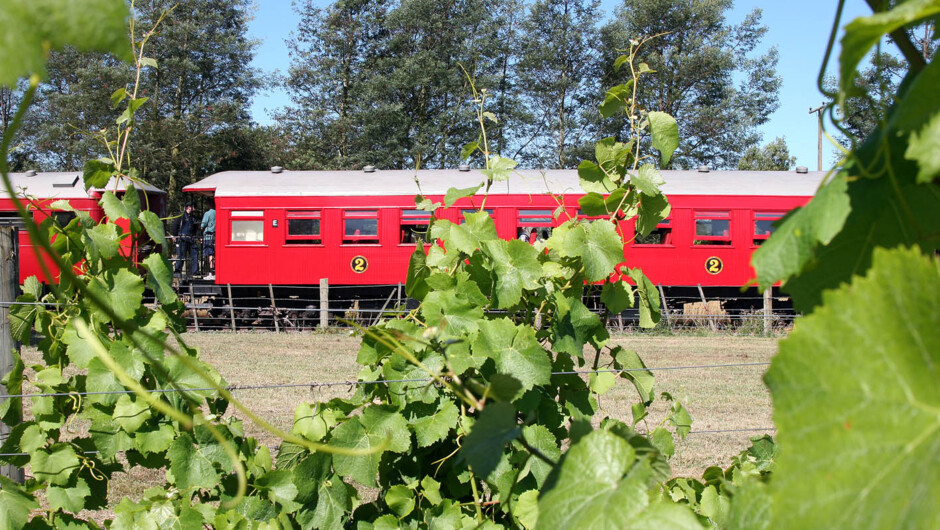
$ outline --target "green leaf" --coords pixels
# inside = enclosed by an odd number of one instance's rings
[[[83,509],[85,505],[85,499],[92,493],[87,483],[84,479],[78,478],[75,483],[66,487],[49,486],[46,492],[50,509],[55,510],[62,510],[74,513],[77,513]]]
[[[936,257],[925,257],[919,250],[898,248],[893,250],[875,249],[873,265],[865,277],[857,277],[849,284],[824,294],[824,304],[798,322],[788,338],[782,341],[765,379],[773,395],[779,453],[773,481],[774,527],[931,527],[938,519],[933,501],[940,493],[940,476],[932,463],[940,452],[940,416],[936,415],[940,407],[940,313],[936,309],[936,293],[940,291],[940,271]]]
[[[546,529],[636,528],[701,528],[690,511],[675,505],[664,508],[658,504],[650,505],[649,491],[652,472],[646,459],[637,462],[634,448],[622,438],[608,431],[593,431],[572,445],[557,468],[555,480],[543,490],[539,500],[538,527]]]
[[[728,497],[719,494],[715,486],[708,486],[702,493],[700,503],[701,513],[706,516],[714,523],[720,527],[724,527],[728,520],[730,509],[730,501]]]
[[[661,194],[660,188],[665,182],[659,170],[653,164],[643,164],[636,175],[631,178],[631,182],[643,194],[649,196],[656,196]]]
[[[655,376],[647,368],[644,362],[636,352],[631,350],[626,350],[617,345],[611,352],[614,362],[615,369],[624,370],[621,375],[632,382],[641,399],[646,406],[652,403],[655,393],[654,394]]]
[[[850,202],[847,179],[839,175],[822,187],[806,206],[795,210],[783,218],[776,227],[774,233],[752,256],[752,264],[757,272],[757,279],[761,286],[765,288],[778,281],[785,281],[797,274],[811,261],[818,244],[827,244],[841,231],[852,208]]]
[[[35,300],[39,300],[42,296],[43,286],[39,281],[35,275],[27,277],[22,286],[22,293],[32,295]]]
[[[176,432],[173,427],[162,422],[157,429],[149,430],[137,430],[134,439],[138,449],[145,454],[150,453],[152,454],[161,453],[167,450],[174,440]]]
[[[212,462],[201,449],[195,446],[195,441],[191,434],[184,432],[174,441],[167,451],[167,458],[170,462],[171,482],[184,491],[191,489],[208,489],[218,484],[220,476],[214,467]]]
[[[601,299],[611,314],[618,314],[625,310],[634,306],[634,296],[633,287],[628,283],[622,280],[605,283],[602,288]]]
[[[139,60],[140,65],[143,67],[147,67],[158,68],[158,64],[156,59],[148,57],[141,57]]]
[[[491,320],[484,320],[479,323],[480,332],[472,342],[472,348],[475,355],[481,355],[493,358],[499,373],[510,375],[519,380],[523,388],[527,390],[537,385],[547,384],[550,380],[551,366],[549,355],[539,343],[532,328],[527,326],[516,326],[508,317]]]
[[[592,223],[582,223],[572,228],[568,233],[564,242],[565,251],[570,255],[582,257],[587,280],[591,282],[603,280],[612,274],[616,265],[624,261],[624,246],[614,224],[606,221],[597,221]]]
[[[304,528],[332,529],[340,530],[344,528],[343,521],[347,514],[352,508],[353,496],[350,491],[350,487],[345,484],[339,477],[334,475],[330,480],[322,482],[318,490],[318,498],[315,508],[306,514],[300,513],[297,518]]]
[[[391,511],[401,518],[405,517],[413,511],[415,507],[415,503],[414,492],[406,486],[400,485],[395,485],[388,490],[385,496],[385,501]]]
[[[157,215],[156,213],[145,209],[138,214],[138,219],[146,231],[149,237],[158,245],[165,248],[167,244],[166,241],[163,223]]]
[[[584,191],[590,193],[605,194],[609,193],[617,187],[616,185],[598,165],[593,162],[585,160],[580,163],[578,167],[578,175],[581,186]]]
[[[583,355],[584,345],[589,341],[599,346],[609,337],[598,315],[591,311],[578,298],[568,298],[562,293],[555,293],[554,298],[557,313],[552,324],[554,335],[553,350],[579,357]]]
[[[148,404],[142,400],[137,399],[125,394],[120,397],[116,403],[113,415],[114,421],[120,425],[123,429],[129,433],[133,433],[137,431],[143,423],[151,417],[151,412]]]
[[[32,456],[30,463],[33,474],[36,478],[54,485],[64,486],[68,483],[72,475],[78,468],[80,463],[72,445],[61,443],[53,444],[48,450],[41,449],[36,451]]]
[[[518,437],[522,431],[517,424],[515,416],[515,409],[509,402],[488,403],[464,440],[460,450],[460,455],[469,465],[476,475],[485,480],[489,478],[502,457],[506,444]]]
[[[615,86],[611,88],[606,92],[604,101],[599,105],[598,110],[603,118],[609,118],[623,109],[632,98],[632,91],[633,79],[624,84]],[[628,56],[621,56],[616,60],[614,66],[618,70],[621,65],[628,60]]]
[[[428,325],[437,327],[442,339],[457,339],[469,334],[475,333],[478,329],[479,323],[483,316],[483,309],[477,302],[469,300],[454,290],[433,291],[426,296],[421,308],[421,312]]]
[[[449,254],[452,248],[469,255],[481,247],[482,242],[497,239],[497,234],[494,222],[487,212],[469,213],[465,215],[465,223],[460,225],[445,222],[435,223],[434,228],[437,228],[438,224],[450,228],[449,235],[444,238]]]
[[[423,478],[421,482],[421,491],[425,499],[433,506],[439,505],[442,501],[440,490],[441,484],[429,475]]]
[[[100,202],[108,218],[112,221],[119,219],[128,219],[136,218],[140,211],[132,211],[128,209],[128,205],[123,201],[117,198],[113,191],[106,191],[102,196]]]
[[[527,530],[535,530],[538,518],[538,496],[539,492],[536,490],[528,490],[521,494],[516,502],[514,503],[513,514],[517,519],[520,525]]]
[[[39,505],[35,498],[19,485],[4,476],[0,476],[0,528],[7,529],[18,529],[26,527],[31,511],[39,509]]]
[[[325,406],[317,406],[316,413],[309,403],[302,403],[295,408],[294,417],[294,423],[292,432],[298,434],[311,441],[319,441],[323,439],[329,430],[337,423],[334,412],[329,408]]]
[[[489,164],[489,169],[480,170],[487,178],[493,181],[501,181],[508,180],[517,164],[517,162],[509,158],[503,157],[499,155],[494,155],[490,157]]]
[[[83,231],[86,238],[85,244],[92,260],[114,258],[119,254],[120,248],[121,234],[117,225],[110,223],[104,223],[96,225],[90,229]]]
[[[482,183],[474,187],[459,189],[451,187],[447,191],[444,198],[444,204],[447,208],[451,206],[458,200],[464,198],[473,196],[484,185]]]
[[[906,158],[917,161],[920,168],[917,177],[917,183],[928,183],[936,179],[940,172],[940,112],[935,112],[930,121],[920,131],[916,131],[911,134],[908,148],[905,153]]]
[[[876,13],[869,17],[863,17],[857,18],[845,26],[845,32],[841,40],[842,50],[839,59],[839,80],[840,92],[844,94],[852,90],[858,64],[883,36],[917,21],[940,14],[940,5],[934,0],[908,0],[887,11]]]
[[[636,232],[644,237],[657,228],[657,225],[668,216],[671,211],[671,206],[666,196],[662,194],[656,195],[641,195],[636,222]]]
[[[626,272],[630,278],[634,280],[639,302],[640,322],[640,326],[646,328],[652,328],[658,323],[661,317],[660,308],[660,300],[658,291],[656,287],[645,275],[640,269],[631,269]]]
[[[121,87],[113,92],[110,99],[111,99],[112,109],[116,109],[120,104],[127,96],[127,92],[125,87]]]
[[[27,344],[29,343],[34,323],[38,315],[44,311],[43,306],[37,303],[37,299],[31,294],[26,293],[16,298],[17,303],[11,307],[9,312],[10,330],[13,339],[18,342]]]
[[[103,188],[107,185],[115,170],[113,163],[109,161],[107,162],[100,160],[90,160],[85,162],[83,170],[83,179],[86,190],[93,188]]]
[[[7,365],[10,371],[3,375],[2,381],[3,389],[7,395],[17,395],[22,393],[23,389],[24,374],[25,366],[18,352],[15,348],[12,352],[13,362],[12,366]],[[0,404],[0,422],[12,426],[19,424],[23,419],[22,397],[5,398]],[[16,305],[10,310],[15,309]]]
[[[124,59],[131,58],[131,49],[127,40],[127,26],[128,8],[124,0],[90,0],[82,2],[73,2],[66,0],[33,1],[29,0],[6,0],[0,4],[0,19],[7,30],[14,28],[29,28],[29,31],[18,31],[15,37],[10,33],[0,40],[0,85],[15,88],[19,78],[34,73],[44,74],[47,54],[68,45],[82,51],[110,52]]]
[[[491,376],[489,380],[489,385],[486,390],[485,395],[486,397],[500,401],[512,402],[519,398],[523,392],[523,385],[516,377],[501,373],[496,373]]]
[[[274,470],[266,473],[260,477],[255,481],[255,485],[259,488],[267,492],[269,500],[279,503],[288,511],[293,511],[301,506],[293,501],[297,496],[298,492],[298,488],[293,482],[293,473],[288,470]]]
[[[178,299],[175,291],[172,285],[172,274],[169,263],[164,255],[158,254],[151,254],[141,262],[143,266],[148,272],[146,284],[154,293],[161,304],[168,305],[175,303]]]
[[[599,395],[605,394],[608,391],[616,384],[616,375],[611,372],[598,372],[596,373],[591,373],[589,377],[589,381],[588,385],[591,391]]]
[[[510,241],[498,240],[485,242],[484,247],[492,260],[493,268],[496,273],[496,291],[498,307],[504,309],[509,308],[520,302],[523,290],[533,290],[539,288],[539,280],[542,274],[542,268],[538,260],[539,253],[534,246],[522,241],[514,239]]]
[[[672,406],[668,418],[669,422],[675,426],[677,435],[684,439],[691,431],[692,419],[686,408],[680,402],[675,401]]]
[[[677,148],[679,144],[679,136],[677,122],[673,117],[668,114],[663,112],[653,111],[648,114],[652,139],[652,147],[660,151],[663,166],[668,166],[670,159]]]
[[[441,440],[445,439],[452,430],[457,426],[457,422],[459,418],[459,411],[452,401],[446,400],[442,400],[437,410],[430,415],[421,417],[411,421],[417,441],[418,447],[427,447]]]
[[[366,408],[361,417],[348,420],[334,429],[332,441],[336,446],[371,451],[369,454],[356,456],[337,454],[333,456],[334,466],[338,474],[350,477],[364,485],[374,487],[376,484],[375,477],[378,471],[382,454],[386,451],[401,453],[406,452],[411,448],[410,432],[405,419],[401,414],[386,406],[374,406]]]
[[[460,156],[461,160],[465,160],[469,158],[475,151],[479,149],[479,142],[474,141],[468,143],[464,145],[461,151],[461,155]]]
[[[650,434],[650,441],[667,459],[672,457],[675,453],[673,434],[663,427],[658,427]]]
[[[88,284],[88,291],[98,297],[103,305],[113,311],[117,319],[128,320],[134,317],[141,306],[144,289],[144,283],[139,276],[125,269],[113,270],[109,269]]]
[[[426,280],[430,275],[430,270],[427,265],[427,258],[423,246],[417,246],[410,259],[407,273],[405,289],[407,296],[416,300],[423,300],[429,290]]]

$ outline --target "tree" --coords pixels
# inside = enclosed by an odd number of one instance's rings
[[[591,66],[595,61],[596,52],[590,45],[590,39],[594,36],[599,4],[596,0],[540,0],[531,5],[522,26],[517,68],[519,85],[523,87],[525,108],[529,118],[519,133],[518,157],[522,163],[539,167],[556,168],[574,167],[581,161],[572,155],[572,151],[586,142],[590,123],[587,113],[595,109],[597,88],[591,76]]]
[[[754,52],[767,28],[761,25],[761,11],[755,9],[738,25],[729,25],[725,19],[725,12],[732,7],[732,0],[625,0],[613,19],[603,27],[598,42],[601,59],[600,67],[605,89],[625,82],[630,73],[614,69],[614,62],[619,50],[627,49],[631,39],[655,36],[640,49],[637,62],[646,64],[652,71],[646,75],[646,82],[640,86],[638,98],[646,108],[668,112],[678,120],[682,141],[672,166],[689,167],[702,164],[717,168],[736,167],[740,154],[760,140],[759,128],[778,107],[778,92],[782,79],[776,74],[777,52],[774,47],[762,55]],[[602,127],[602,134],[625,136],[621,127]]]
[[[753,146],[749,147],[738,163],[737,170],[765,171],[786,171],[790,170],[795,162],[796,158],[790,154],[784,137],[777,137],[763,147]]]

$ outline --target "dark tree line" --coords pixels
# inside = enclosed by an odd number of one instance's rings
[[[627,0],[607,19],[601,19],[597,0],[339,0],[322,9],[309,0],[297,3],[299,23],[288,39],[291,67],[281,79],[291,98],[290,104],[276,113],[274,126],[257,126],[247,111],[264,74],[250,67],[255,45],[247,33],[251,0],[150,0],[135,3],[137,38],[163,13],[170,10],[146,48],[158,66],[145,68],[142,86],[149,100],[138,116],[133,163],[145,179],[168,190],[175,206],[183,186],[211,173],[227,169],[262,169],[276,164],[293,169],[354,169],[370,164],[382,168],[437,168],[457,166],[462,145],[479,138],[469,83],[486,93],[490,150],[518,160],[522,167],[570,168],[593,155],[589,147],[602,136],[622,136],[624,123],[601,120],[596,107],[607,89],[626,80],[612,67],[614,59],[630,46],[630,40],[657,35],[643,46],[638,57],[653,71],[645,75],[639,95],[642,106],[677,116],[683,140],[672,165],[679,168],[705,164],[718,168],[736,168],[745,152],[760,148],[759,128],[777,107],[781,80],[776,73],[777,51],[756,52],[766,30],[756,10],[736,25],[726,19],[732,0]],[[78,170],[85,161],[107,152],[89,132],[107,128],[116,118],[108,103],[111,92],[132,82],[133,69],[114,58],[66,50],[50,57],[48,81],[41,88],[26,131],[11,154],[14,169]],[[0,125],[4,126],[21,92],[0,91]],[[770,159],[790,160],[787,153]]]

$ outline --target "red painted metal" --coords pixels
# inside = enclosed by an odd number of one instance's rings
[[[386,285],[404,281],[410,256],[416,244],[400,244],[403,211],[414,209],[414,195],[376,196],[268,196],[217,196],[216,283],[239,285],[316,285],[322,277],[335,285]],[[633,221],[620,222],[620,227],[627,243],[624,249],[624,265],[643,269],[653,283],[672,286],[742,286],[754,278],[749,258],[762,237],[755,235],[755,212],[780,215],[807,202],[806,196],[733,196],[671,194],[670,244],[641,245],[633,243],[634,231]],[[506,195],[491,195],[485,203],[492,210],[499,237],[514,240],[518,234],[517,220],[519,210],[555,210],[558,198],[548,195]],[[377,210],[378,243],[363,244],[343,239],[344,213],[350,210]],[[316,244],[287,244],[288,212],[318,213],[320,242]],[[695,244],[695,220],[696,216],[728,219],[730,244]],[[262,240],[236,241],[231,229],[233,220],[261,222],[263,227]],[[437,218],[459,222],[459,210],[480,206],[478,197],[461,200],[451,208],[441,208],[436,213]],[[579,195],[563,195],[565,213],[552,223],[555,227],[577,213]],[[441,196],[429,196],[432,201],[443,201]]]

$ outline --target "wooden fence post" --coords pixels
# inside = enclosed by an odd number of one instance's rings
[[[195,331],[199,331],[198,313],[195,300],[194,294],[194,290],[192,282],[190,280],[189,288],[190,306],[192,310],[193,318],[194,319]]]
[[[320,327],[325,330],[328,327],[329,315],[329,284],[327,278],[320,278],[320,285],[319,297],[320,301]]]
[[[708,307],[708,304],[703,291],[701,284],[698,284],[698,289],[704,308],[705,312],[711,328],[713,332],[717,332],[717,322],[714,320]]]
[[[10,306],[15,301],[18,285],[18,230],[12,226],[0,226],[0,319],[2,323],[0,327],[0,379],[12,370],[14,365],[13,353],[14,349],[19,349],[19,345],[13,341],[9,320]],[[1,464],[0,469],[0,474],[18,483],[24,483],[24,470],[9,464]],[[5,441],[13,426],[0,423],[0,441]],[[0,385],[3,393],[8,393],[5,385]]]
[[[269,289],[269,294],[271,302],[272,314],[272,318],[274,322],[275,327],[275,331],[279,333],[279,326],[277,313],[278,313],[274,296],[273,285],[269,283],[268,285]]]
[[[763,324],[764,334],[769,336],[772,332],[773,324],[772,320],[773,312],[773,297],[772,295],[773,287],[769,286],[763,293],[763,300],[764,304],[763,309]]]
[[[236,326],[234,308],[232,295],[231,284],[227,284],[228,301],[231,323],[231,329],[233,333],[236,331]]]
[[[665,297],[663,288],[661,284],[659,284],[658,287],[661,296],[662,308],[661,313],[665,320],[666,326],[671,330],[669,310],[666,297]]]

